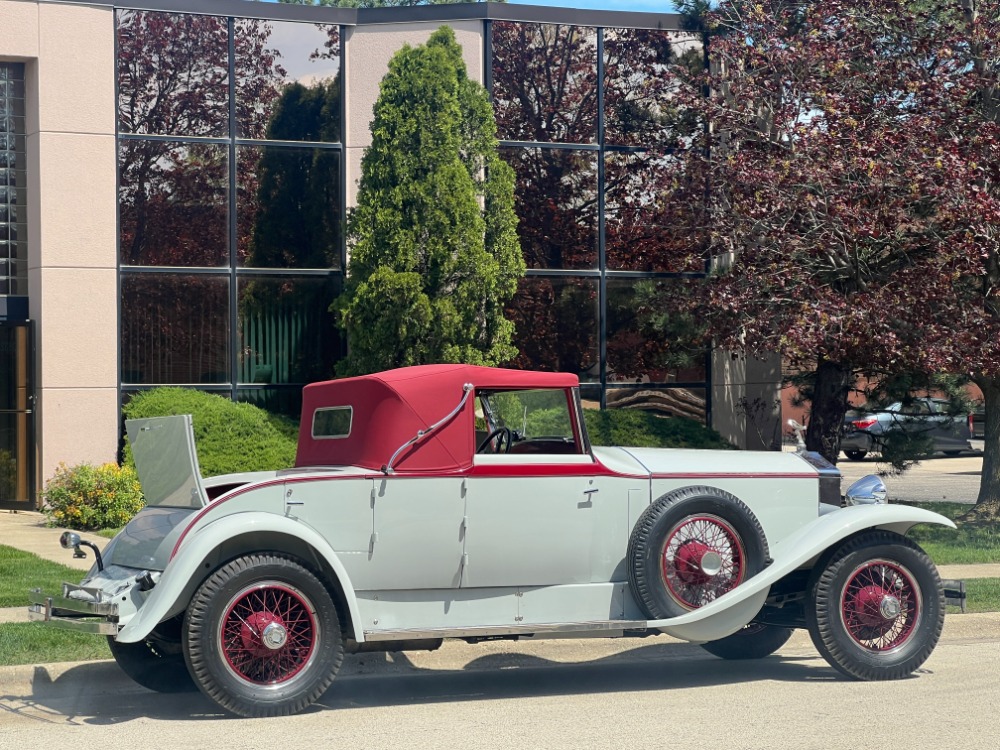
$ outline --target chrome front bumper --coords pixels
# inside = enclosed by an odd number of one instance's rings
[[[47,595],[40,589],[32,589],[29,593],[29,620],[45,622],[53,627],[103,635],[115,635],[119,632],[118,615],[118,605],[108,599],[107,594],[99,589],[64,583],[61,596]]]

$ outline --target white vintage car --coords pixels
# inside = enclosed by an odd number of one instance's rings
[[[816,454],[596,447],[587,438],[576,376],[456,365],[414,367],[306,386],[296,464],[288,470],[201,478],[189,416],[136,420],[126,425],[148,505],[108,545],[80,585],[65,584],[61,597],[32,591],[32,618],[105,635],[123,671],[148,688],[166,692],[196,685],[223,708],[246,717],[300,712],[327,691],[347,652],[434,649],[446,638],[474,641],[575,636],[628,637],[664,633],[696,643],[722,658],[761,658],[777,650],[796,628],[807,628],[819,652],[840,672],[858,679],[892,679],[910,674],[929,658],[945,618],[941,580],[929,557],[903,535],[914,523],[954,524],[923,509],[884,504],[885,487],[873,476],[841,495],[839,471]],[[96,546],[67,533],[64,547]]]

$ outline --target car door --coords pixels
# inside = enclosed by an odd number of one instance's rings
[[[603,475],[590,456],[553,456],[550,460],[537,456],[477,456],[468,484],[466,503],[465,546],[462,587],[503,587],[598,583],[616,580],[628,542],[628,489],[621,485],[622,480]]]
[[[509,436],[494,443],[481,442],[468,478],[464,532],[465,546],[462,587],[502,587],[605,583],[619,575],[627,544],[629,515],[627,479],[616,477],[597,463],[586,449],[581,432],[573,427],[579,411],[567,392],[486,394],[479,412],[489,435],[507,429]]]

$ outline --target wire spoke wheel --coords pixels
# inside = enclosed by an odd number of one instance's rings
[[[923,550],[911,540],[894,532],[873,529],[858,534],[846,540],[833,551],[823,566],[817,567],[808,586],[810,602],[806,607],[806,622],[813,644],[829,664],[843,674],[856,679],[871,680],[898,679],[914,672],[931,654],[940,636],[944,621],[944,598],[940,578],[933,563]]]
[[[921,615],[920,601],[921,595],[920,590],[913,577],[904,567],[887,560],[874,560],[859,566],[851,575],[841,597],[841,614],[844,627],[858,645],[875,652],[891,651],[904,645],[917,629]]]
[[[319,629],[312,604],[302,592],[287,585],[269,581],[248,587],[238,593],[230,603],[220,625],[220,648],[230,669],[240,678],[252,683],[266,685],[292,680],[314,658]]]
[[[744,579],[746,555],[739,536],[730,524],[718,516],[704,515],[683,519],[670,530],[663,548],[661,568],[664,583],[674,598],[686,608],[693,609],[704,605],[733,589]]]
[[[648,617],[658,619],[680,616],[716,600],[763,570],[769,560],[767,542],[760,523],[747,505],[733,495],[713,487],[692,486],[674,490],[660,497],[643,512],[632,531],[626,556],[632,593]]]

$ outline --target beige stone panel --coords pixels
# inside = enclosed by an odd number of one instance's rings
[[[39,162],[32,174],[37,175],[37,189],[32,188],[33,202],[29,205],[39,207],[29,213],[29,221],[37,215],[36,226],[29,226],[29,242],[38,251],[30,254],[28,266],[110,268],[116,268],[116,153],[114,135],[75,134],[43,132],[29,142],[30,160]]]
[[[48,479],[52,477],[59,463],[63,462],[70,466],[85,462],[97,464],[116,460],[119,426],[116,388],[93,389],[79,388],[62,389],[44,388],[39,391],[38,412],[36,424],[40,449],[38,470],[40,491]]]
[[[352,29],[345,37],[345,65],[348,95],[345,104],[347,126],[345,145],[367,147],[371,142],[370,125],[373,115],[373,108],[379,94],[379,85],[388,70],[388,64],[393,55],[406,44],[417,46],[426,42],[432,33],[442,25],[449,25],[455,32],[456,39],[463,49],[463,55],[470,78],[482,82],[484,49],[483,25],[482,21],[461,21],[444,24],[434,23],[390,24]]]
[[[32,276],[38,281],[32,288],[32,303],[39,299],[37,309],[41,314],[36,331],[36,346],[38,354],[37,380],[40,388],[117,388],[117,298],[115,269],[73,269],[47,268]]]
[[[39,53],[38,76],[39,128],[44,131],[114,134],[115,105],[114,26],[112,8],[46,3],[39,6]]]
[[[359,189],[362,172],[362,162],[365,152],[364,148],[357,147],[345,149],[346,183],[346,204],[349,209],[357,205],[357,196]]]
[[[0,60],[20,60],[38,57],[39,41],[38,21],[39,5],[35,2],[20,0],[0,0]]]

